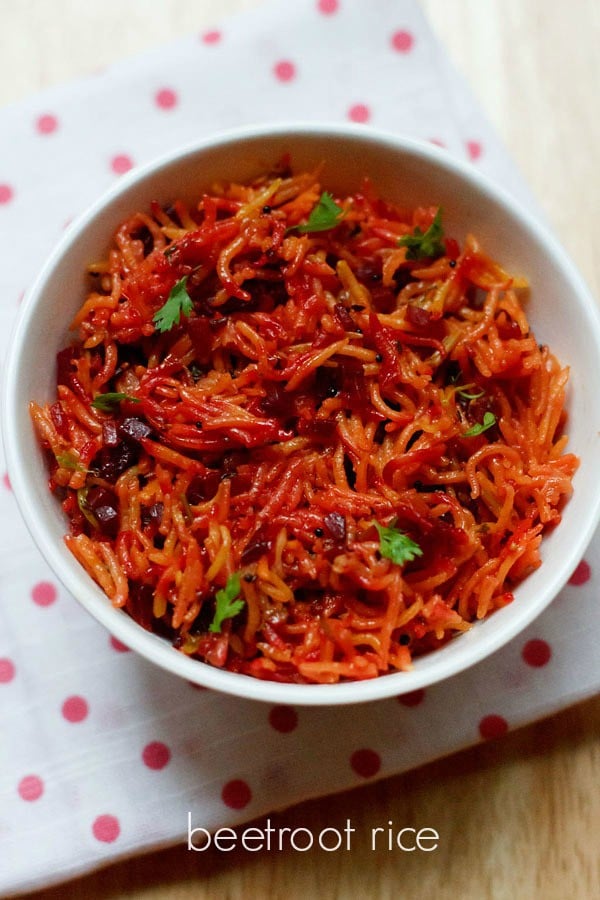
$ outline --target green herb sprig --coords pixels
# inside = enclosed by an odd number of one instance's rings
[[[139,398],[134,397],[126,393],[120,392],[106,392],[95,397],[91,404],[92,407],[101,411],[107,412],[111,412],[120,402],[125,400],[129,402],[137,403],[141,402]]]
[[[380,544],[379,552],[382,556],[401,566],[408,562],[412,562],[415,558],[423,555],[421,548],[405,533],[394,527],[394,523],[390,526],[382,526],[377,522],[373,522],[379,534]]]
[[[293,226],[288,230],[296,230],[301,233],[321,232],[332,229],[338,225],[347,213],[333,200],[333,196],[328,192],[323,192],[317,204],[311,212],[307,222],[303,224]]]
[[[482,424],[478,422],[461,435],[464,437],[478,436],[489,429],[497,423],[497,419],[493,412],[488,411],[484,413]]]
[[[445,248],[443,242],[443,230],[441,222],[441,209],[438,209],[433,221],[427,230],[423,232],[417,227],[412,235],[406,235],[400,238],[397,245],[407,249],[406,256],[406,260],[416,260],[428,258],[437,258],[445,253]]]
[[[238,573],[234,573],[228,579],[225,588],[216,592],[216,608],[213,620],[209,626],[209,631],[215,633],[221,633],[222,625],[223,621],[229,618],[232,618],[239,614],[245,605],[245,601],[240,598],[241,586],[240,577]]]
[[[153,322],[159,332],[163,333],[171,330],[174,326],[180,322],[181,316],[189,317],[193,309],[193,305],[192,300],[187,290],[187,275],[176,283],[172,289],[166,302],[153,316]]]

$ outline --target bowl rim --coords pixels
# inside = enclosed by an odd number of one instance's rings
[[[470,642],[469,633],[460,636],[462,653],[448,658],[440,651],[427,655],[427,668],[389,674],[372,679],[330,684],[298,684],[267,681],[213,667],[176,651],[167,641],[145,630],[121,610],[116,609],[75,559],[76,567],[67,568],[58,556],[54,540],[38,519],[33,493],[20,460],[20,435],[16,426],[18,373],[30,324],[52,275],[79,237],[108,206],[146,179],[202,153],[241,142],[284,137],[342,137],[360,143],[366,142],[418,157],[469,182],[501,207],[541,244],[570,282],[598,348],[600,348],[600,312],[583,278],[555,237],[505,189],[497,185],[479,170],[431,143],[362,125],[294,121],[275,124],[250,125],[221,131],[174,149],[124,175],[69,225],[25,295],[12,334],[4,370],[2,393],[2,428],[9,479],[20,511],[33,540],[57,577],[78,602],[117,639],[162,669],[197,684],[246,699],[301,705],[341,705],[359,703],[405,694],[450,678],[484,659],[514,638],[546,608],[566,583],[592,537],[600,517],[600,483],[591,499],[576,542],[562,555],[550,584],[540,589],[537,599],[517,608],[502,630]]]

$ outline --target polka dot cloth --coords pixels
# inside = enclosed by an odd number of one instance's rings
[[[295,730],[298,723],[298,715],[293,707],[282,705],[273,707],[269,714],[269,723],[273,729],[281,733],[287,733]]]
[[[550,645],[547,641],[540,639],[531,639],[523,646],[522,655],[524,662],[528,665],[537,668],[545,667],[550,661],[552,654],[552,650]]]
[[[408,707],[413,707],[421,705],[425,698],[425,692],[422,688],[399,696],[398,699],[401,704]]]
[[[58,122],[57,117],[51,114],[44,114],[39,116],[36,122],[36,126],[37,132],[41,135],[49,135],[56,131],[58,127]]]
[[[357,775],[363,778],[370,778],[377,775],[381,767],[381,762],[380,755],[373,749],[365,748],[354,751],[350,758],[350,763],[351,767]]]
[[[201,37],[203,42],[208,45],[213,45],[218,44],[221,40],[221,32],[217,30],[210,30],[203,33]]]
[[[0,183],[0,205],[6,205],[10,203],[13,198],[14,191],[11,185],[6,183]]]
[[[68,722],[73,724],[83,722],[87,717],[89,709],[87,701],[83,697],[77,696],[71,696],[65,700],[62,706],[62,714],[64,719]]]
[[[474,140],[470,140],[466,142],[466,147],[469,157],[473,161],[478,160],[482,154],[483,150],[482,144],[478,141]]]
[[[2,711],[2,771],[0,777],[1,895],[43,887],[46,882],[155,845],[183,841],[190,809],[194,824],[212,830],[264,815],[319,793],[328,794],[414,767],[466,744],[494,740],[537,716],[599,690],[596,648],[600,637],[600,610],[596,586],[600,541],[597,537],[560,598],[530,628],[488,660],[448,681],[377,702],[339,709],[247,702],[195,687],[151,665],[101,628],[64,590],[40,558],[18,515],[4,460],[0,454],[0,597],[0,707]],[[138,164],[220,129],[291,118],[381,127],[429,142],[488,173],[531,207],[529,193],[443,55],[431,66],[431,54],[439,52],[413,0],[377,0],[377,14],[365,29],[363,5],[349,0],[267,1],[263,6],[87,80],[85,86],[62,86],[0,113],[4,152],[0,161],[0,240],[20,263],[0,269],[0,356],[5,354],[19,296],[34,279],[47,252],[68,221]],[[415,102],[415,92],[426,82],[428,103]],[[27,229],[33,197],[36,202],[36,230]],[[46,830],[53,840],[30,839]],[[279,27],[284,8],[287,28]]]
[[[57,589],[54,583],[46,581],[42,581],[35,584],[32,589],[31,594],[34,603],[41,607],[46,607],[52,605],[55,601],[57,597]]]
[[[111,636],[109,641],[111,646],[116,652],[121,653],[125,653],[129,651],[129,648],[123,643],[116,638]]]
[[[178,104],[178,98],[176,92],[169,88],[161,88],[156,94],[154,99],[157,107],[160,109],[167,110],[173,109]]]
[[[134,166],[131,158],[128,154],[121,153],[112,157],[110,161],[110,166],[113,172],[118,175],[126,173]]]
[[[339,8],[339,4],[338,0],[318,0],[317,5],[318,11],[324,15],[332,15],[336,13]]]
[[[480,736],[486,740],[502,737],[508,730],[508,724],[505,718],[496,714],[490,714],[483,717],[480,721],[478,727]]]
[[[281,82],[288,82],[293,80],[296,75],[296,67],[294,63],[289,60],[281,60],[274,65],[273,70],[276,79]]]
[[[403,29],[394,32],[391,37],[391,44],[394,50],[400,53],[407,53],[411,51],[414,43],[414,38],[410,31],[404,30]]]
[[[368,106],[362,103],[358,103],[351,106],[348,111],[348,117],[351,121],[359,123],[367,123],[371,117],[371,112]]]
[[[252,797],[252,793],[250,788],[246,781],[239,779],[234,779],[224,784],[221,794],[222,800],[225,805],[231,809],[236,810],[244,809],[250,802]]]
[[[0,684],[7,684],[13,680],[15,676],[15,667],[13,661],[7,658],[0,658]]]
[[[578,565],[569,580],[569,584],[579,587],[587,583],[591,577],[591,568],[589,563],[584,558]]]
[[[18,783],[18,793],[21,799],[27,802],[32,802],[38,800],[42,795],[44,791],[44,787],[42,779],[36,775],[27,775]]]
[[[119,837],[121,830],[119,820],[114,815],[104,814],[97,817],[92,824],[92,832],[97,841],[104,843],[113,843]]]
[[[167,745],[158,741],[154,741],[145,746],[142,753],[142,758],[144,765],[153,770],[161,770],[168,764],[171,757],[171,751]]]

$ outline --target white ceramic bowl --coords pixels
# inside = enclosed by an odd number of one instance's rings
[[[5,370],[3,425],[10,480],[23,515],[37,545],[66,588],[118,639],[164,669],[207,687],[257,700],[302,704],[338,704],[360,702],[415,690],[446,678],[483,659],[519,633],[548,605],[572,573],[593,533],[600,514],[600,479],[596,471],[600,452],[600,393],[594,385],[600,359],[600,323],[597,309],[583,281],[557,242],[509,197],[471,168],[454,161],[447,153],[429,145],[353,126],[296,125],[252,128],[217,136],[179,150],[125,177],[70,228],[46,264],[24,302]],[[511,272],[527,274],[533,288],[526,309],[538,340],[548,343],[562,362],[572,366],[568,399],[570,448],[582,460],[561,524],[542,541],[543,564],[516,589],[514,602],[440,649],[417,660],[412,671],[360,682],[331,685],[282,685],[224,671],[186,657],[113,606],[62,543],[67,524],[59,505],[47,490],[47,469],[28,416],[28,401],[49,401],[55,394],[55,353],[68,342],[67,327],[86,292],[86,265],[107,250],[114,229],[131,211],[147,208],[150,200],[196,199],[204,188],[220,178],[242,181],[268,169],[286,150],[291,152],[295,168],[301,170],[324,160],[323,185],[335,191],[351,191],[367,173],[380,195],[409,207],[418,204],[442,204],[446,231],[461,241],[468,230],[477,234],[486,250]]]

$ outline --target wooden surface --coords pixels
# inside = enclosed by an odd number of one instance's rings
[[[600,697],[493,743],[479,746],[419,770],[338,796],[307,803],[272,817],[273,825],[311,828],[342,827],[348,817],[361,835],[392,820],[399,824],[435,827],[441,835],[440,846],[433,854],[371,852],[365,844],[349,853],[206,853],[199,856],[179,847],[122,863],[78,881],[36,894],[38,900],[87,900],[91,898],[148,898],[166,900],[238,898],[382,898],[454,900],[596,900],[600,893]],[[433,26],[516,159],[549,218],[598,297],[600,293],[598,241],[600,121],[597,96],[600,85],[600,2],[591,0],[421,0]],[[4,38],[0,60],[0,103],[15,100],[38,88],[75,76],[178,35],[208,28],[230,13],[260,5],[262,0],[151,0],[0,0],[0,18]],[[376,4],[365,2],[365,9],[376,10]]]

